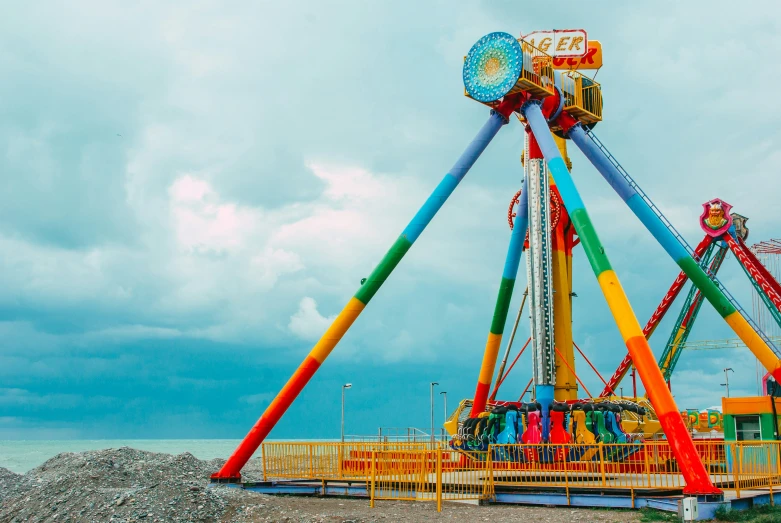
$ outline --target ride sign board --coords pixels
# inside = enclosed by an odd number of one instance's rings
[[[595,40],[589,40],[586,55],[580,57],[555,57],[551,60],[553,69],[557,70],[598,69],[602,68],[602,47],[600,42]]]
[[[525,41],[549,55],[555,58],[563,58],[582,57],[586,55],[588,50],[588,41],[586,31],[581,29],[572,29],[569,30],[535,31],[521,38]]]

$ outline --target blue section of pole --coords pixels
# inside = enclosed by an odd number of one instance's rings
[[[563,202],[570,215],[579,209],[583,209],[584,205],[558,149],[551,135],[548,124],[542,113],[539,101],[534,100],[526,103],[521,109],[531,128],[535,138],[545,159]]]
[[[568,136],[578,147],[588,159],[592,163],[621,198],[626,202],[637,192],[627,182],[619,172],[615,168],[604,154],[588,136],[580,123],[578,123],[569,130]]]
[[[543,442],[548,443],[550,440],[550,406],[554,400],[554,385],[544,385],[538,384],[535,389],[536,401],[540,403],[541,407],[542,429],[542,434]]]
[[[514,223],[502,277],[511,281],[516,279],[522,254],[523,247],[528,227],[528,197],[525,176],[521,188],[521,194],[518,209]]]
[[[454,165],[413,218],[402,233],[410,243],[414,243],[442,206],[497,133],[509,121],[503,116],[492,109],[490,117]]]
[[[572,140],[622,199],[626,202],[628,206],[674,261],[678,262],[689,257],[689,253],[679,240],[653,210],[650,206],[630,184],[606,155],[587,135],[579,123],[570,129],[568,135]]]

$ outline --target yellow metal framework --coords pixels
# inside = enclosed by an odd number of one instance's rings
[[[633,499],[636,491],[679,493],[686,484],[667,440],[620,444],[520,445],[490,445],[487,451],[456,452],[437,444],[406,443],[301,443],[267,442],[262,445],[264,480],[282,479],[365,482],[371,506],[378,500],[411,500],[436,502],[440,511],[443,501],[485,500],[494,498],[495,487],[521,487],[525,489],[565,489],[569,498],[570,489],[599,491],[614,490],[630,491]],[[770,441],[731,442],[708,440],[694,443],[715,485],[724,490],[734,490],[738,498],[744,490],[768,489],[771,497],[781,482],[781,442]]]
[[[554,71],[552,65],[552,57],[538,48],[522,39],[519,39],[522,48],[523,58],[523,65],[521,74],[515,86],[509,93],[525,91],[537,96],[547,96],[555,93],[554,84]]]
[[[585,75],[576,71],[568,71],[561,74],[561,88],[565,99],[564,108],[569,114],[578,119],[581,123],[592,124],[602,120],[602,100],[601,87],[599,83]]]

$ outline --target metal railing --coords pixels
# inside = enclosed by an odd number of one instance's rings
[[[685,481],[667,440],[618,444],[548,444],[490,445],[483,451],[455,451],[440,445],[433,448],[423,443],[374,443],[268,442],[261,445],[265,480],[282,479],[365,482],[372,506],[376,500],[403,500],[436,501],[440,510],[443,501],[484,500],[493,498],[497,488],[564,489],[569,497],[570,489],[601,491],[620,490],[635,495],[635,491],[676,494],[684,490]],[[695,442],[695,447],[714,484],[724,490],[734,490],[738,497],[747,489],[768,489],[771,495],[781,482],[781,442],[771,441],[730,442],[706,440]]]
[[[594,123],[602,120],[602,97],[600,84],[582,73],[575,71],[569,71],[561,74],[561,87],[564,97],[564,109],[584,123]]]
[[[345,479],[356,478],[366,480],[370,471],[370,457],[372,452],[379,451],[387,452],[401,463],[413,458],[411,453],[426,451],[429,445],[425,443],[410,443],[400,442],[396,443],[360,442],[333,443],[315,442],[264,442],[262,446],[263,480],[271,479]]]
[[[521,39],[520,41],[522,49],[523,61],[521,73],[515,87],[509,93],[526,91],[539,96],[546,96],[554,94],[554,71],[552,65],[552,57],[546,53],[525,40]]]
[[[745,343],[739,338],[729,338],[731,339],[711,340],[688,341],[681,345],[682,349],[689,350],[712,350],[719,349],[742,348],[746,347]],[[781,336],[770,336],[769,338],[773,343],[781,345]]]
[[[365,434],[345,435],[345,440],[353,442],[397,442],[420,443],[430,442],[432,438],[430,433],[415,427],[383,427],[378,429],[377,434]],[[440,429],[440,433],[434,436],[435,442],[446,442],[448,437],[444,429]]]
[[[371,473],[368,486],[371,507],[375,507],[375,500],[402,500],[431,501],[437,503],[437,510],[441,511],[443,501],[477,501],[494,498],[493,484],[490,480],[493,474],[492,460],[464,460],[461,454],[439,448],[433,451],[423,451],[415,453],[415,459],[408,462],[418,468],[400,466],[391,452],[380,451],[372,453],[371,464]]]

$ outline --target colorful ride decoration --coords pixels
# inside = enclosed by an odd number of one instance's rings
[[[490,102],[498,100],[508,94],[520,91],[517,84],[524,66],[524,58],[521,46],[513,36],[503,32],[495,32],[482,37],[470,50],[466,57],[463,69],[463,79],[465,88],[469,96],[480,102]]]
[[[707,427],[710,429],[717,429],[723,430],[723,417],[722,413],[716,410],[709,409],[704,413],[707,417]]]
[[[700,217],[700,224],[705,233],[715,238],[722,236],[732,225],[732,217],[730,213],[732,206],[720,199],[717,198],[703,204],[703,212]]]
[[[486,459],[491,445],[502,445],[523,444],[517,453],[503,447],[490,456],[494,461],[520,463],[584,462],[599,460],[596,444],[614,444],[637,443],[631,446],[614,449],[604,456],[610,461],[622,462],[640,449],[641,436],[629,435],[623,430],[621,423],[622,414],[630,412],[641,416],[645,416],[645,409],[629,401],[617,402],[583,402],[569,403],[554,402],[547,408],[551,426],[549,433],[545,435],[542,425],[544,407],[539,402],[524,403],[518,402],[506,403],[496,406],[476,417],[466,417],[459,425],[458,431],[449,443],[452,449],[469,453],[470,459]],[[595,445],[591,449],[585,445]]]

